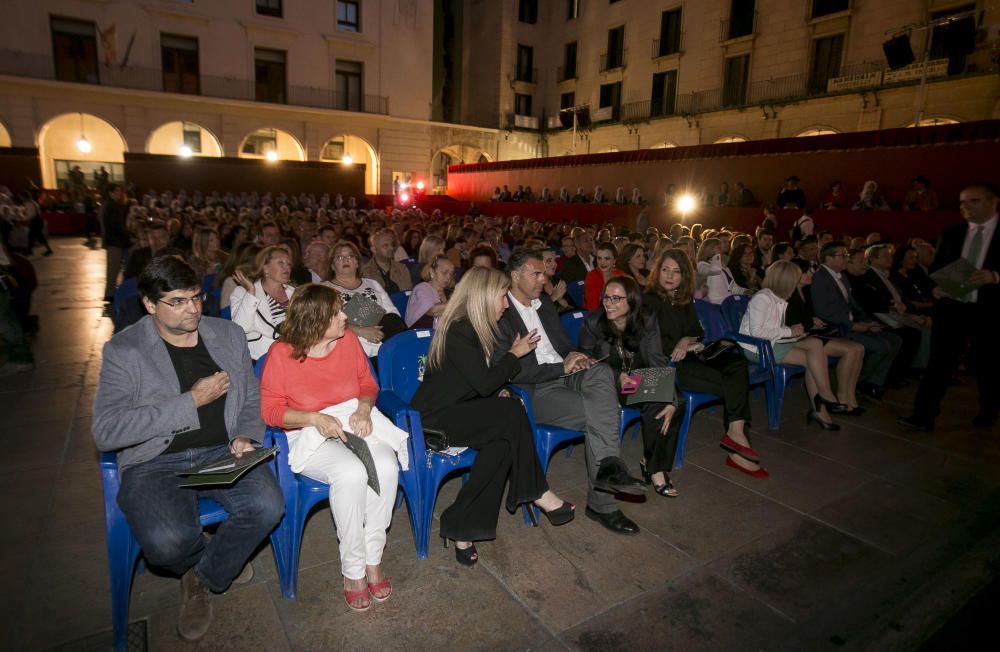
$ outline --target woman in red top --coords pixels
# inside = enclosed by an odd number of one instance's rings
[[[356,335],[347,329],[339,293],[331,287],[307,283],[296,290],[289,304],[280,339],[269,348],[260,387],[262,417],[267,424],[286,428],[290,449],[289,462],[293,471],[331,485],[331,510],[338,537],[346,601],[352,609],[360,611],[370,608],[372,599],[381,602],[389,598],[392,588],[382,570],[381,561],[396,494],[398,474],[397,457],[406,469],[406,434],[373,407],[378,390],[365,354]],[[345,445],[345,430],[364,438],[375,462],[381,494],[369,489],[365,466]]]
[[[597,246],[595,258],[595,268],[589,272],[585,278],[584,291],[584,306],[589,312],[598,309],[601,305],[601,298],[606,282],[613,277],[625,275],[624,271],[616,267],[616,260],[618,255],[617,248],[609,242],[604,242]]]

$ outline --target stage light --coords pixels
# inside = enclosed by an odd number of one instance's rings
[[[350,155],[346,154],[341,159],[342,164],[346,165],[350,165],[353,164],[353,159]]]
[[[265,155],[267,160],[273,162],[278,160],[278,153],[274,150],[268,150]]]
[[[77,149],[82,153],[90,153],[92,150],[92,145],[85,137],[81,137],[76,143]]]
[[[178,150],[178,155],[183,158],[189,158],[193,155],[193,151],[191,147],[187,145],[181,145]]]
[[[676,210],[683,215],[686,215],[692,212],[696,208],[697,204],[696,198],[690,194],[683,194],[676,200],[675,205]]]
[[[409,185],[408,183],[404,181],[400,181],[398,185],[399,190],[403,190],[408,189]]]
[[[409,202],[410,198],[408,193],[404,192],[402,192],[399,196],[400,202],[404,204]]]
[[[418,181],[416,184],[416,188],[418,192],[423,190],[425,189],[425,185],[423,181]]]

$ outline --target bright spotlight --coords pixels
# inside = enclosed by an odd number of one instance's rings
[[[342,164],[346,165],[350,165],[353,164],[353,159],[350,155],[346,154],[341,159]]]
[[[278,153],[274,150],[268,150],[265,155],[267,160],[272,162],[278,160]]]
[[[425,185],[423,181],[418,181],[416,184],[416,188],[418,191],[422,191],[425,189]]]
[[[676,201],[675,206],[676,210],[683,215],[686,215],[694,211],[697,205],[696,198],[690,194],[681,195]]]
[[[189,158],[193,155],[193,151],[191,147],[187,145],[181,145],[178,150],[178,155],[183,158]]]
[[[400,202],[404,204],[409,202],[410,198],[409,194],[405,192],[404,192],[400,194],[399,199],[400,197]]]
[[[82,153],[90,153],[92,150],[92,145],[85,137],[81,137],[76,143],[77,149]]]
[[[409,184],[408,183],[404,181],[399,181],[401,182],[397,185],[400,190],[404,190],[408,188]]]

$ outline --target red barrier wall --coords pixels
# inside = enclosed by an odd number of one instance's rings
[[[486,201],[497,186],[530,185],[536,194],[546,185],[555,195],[562,186],[573,192],[580,186],[591,196],[596,185],[601,185],[610,198],[621,185],[629,196],[632,188],[637,186],[651,204],[660,205],[664,188],[673,183],[679,190],[691,189],[717,193],[721,182],[741,181],[765,204],[774,202],[785,177],[794,174],[799,176],[810,206],[818,205],[833,180],[841,180],[852,203],[866,180],[875,179],[892,206],[898,207],[910,188],[910,179],[919,174],[930,178],[944,208],[957,208],[957,195],[963,186],[973,180],[997,181],[996,162],[1000,154],[1000,120],[955,125],[771,140],[677,148],[449,166],[448,194],[456,199]]]

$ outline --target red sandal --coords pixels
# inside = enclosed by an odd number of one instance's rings
[[[344,594],[345,599],[350,609],[357,612],[363,612],[368,610],[371,606],[370,594],[368,588],[365,589],[352,591],[345,589]],[[354,603],[363,600],[365,600],[363,607],[354,606]]]
[[[392,587],[390,582],[387,578],[377,583],[368,583],[368,590],[372,599],[379,603],[382,603],[389,599],[392,593]],[[382,597],[378,597],[375,592],[384,590],[388,588],[388,592]]]

